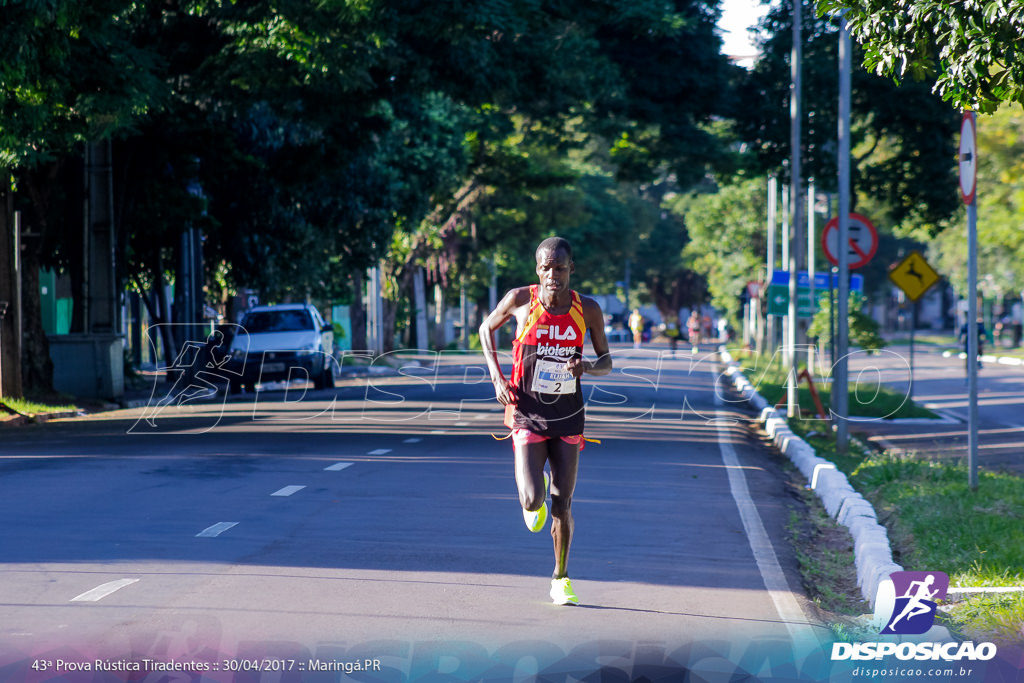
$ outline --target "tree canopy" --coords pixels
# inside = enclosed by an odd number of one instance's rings
[[[1020,48],[1021,37],[1024,33],[1024,5],[1015,0],[818,0],[817,4],[820,14],[836,15],[844,11],[853,37],[864,46],[863,64],[878,74],[899,78],[931,81],[942,98],[957,108],[992,112],[1003,102],[1024,103],[1024,52]]]

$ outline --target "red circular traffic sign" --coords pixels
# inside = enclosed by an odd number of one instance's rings
[[[877,251],[878,243],[878,235],[875,226],[865,217],[852,211],[849,215],[849,235],[848,240],[849,268],[858,268],[868,263]],[[826,256],[833,265],[838,265],[839,218],[834,216],[826,225],[822,235],[822,245]]]
[[[959,187],[961,196],[965,204],[971,204],[975,197],[977,178],[977,156],[976,125],[974,112],[967,111],[963,115],[961,125],[961,135],[959,145]]]

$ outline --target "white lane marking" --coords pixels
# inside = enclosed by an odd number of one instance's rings
[[[444,430],[432,430],[429,434],[436,435],[442,435],[446,433],[446,431]]]
[[[418,443],[422,441],[422,438],[418,437],[413,437],[406,439],[402,442],[411,444],[414,443]]]
[[[807,632],[802,629],[810,623],[793,595],[778,560],[757,508],[751,497],[744,473],[725,427],[725,417],[717,409],[717,434],[722,460],[726,468],[731,493],[738,509],[747,537],[765,586],[777,612],[795,641]],[[714,390],[714,399],[716,406],[725,405],[716,383]],[[713,382],[718,382],[713,369]]]
[[[329,466],[325,468],[324,467],[325,471],[340,471],[345,469],[353,465],[353,462],[340,462]]]
[[[369,452],[368,455],[383,455],[389,453],[393,449],[376,449],[374,450]]]
[[[481,420],[488,419],[493,416],[490,414],[478,414],[474,416],[475,421],[476,420]]]
[[[127,578],[105,583],[81,594],[71,599],[71,601],[90,602],[94,602],[98,601],[120,589],[140,581],[140,579],[130,579]]]
[[[290,496],[306,487],[305,485],[291,485],[283,488],[271,494],[273,496],[279,496],[281,497]]]
[[[239,522],[219,522],[205,529],[196,535],[196,537],[208,537],[210,538],[219,536],[220,534],[237,525]]]
[[[470,426],[471,423],[465,422],[458,422],[453,426],[460,427],[466,427]]]

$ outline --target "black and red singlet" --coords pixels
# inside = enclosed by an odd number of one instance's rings
[[[586,330],[581,297],[572,290],[572,303],[568,313],[555,316],[546,310],[540,301],[537,284],[529,288],[531,295],[528,314],[513,343],[513,370],[511,380],[515,391],[516,403],[506,409],[506,426],[512,429],[526,429],[537,434],[552,437],[579,435],[584,432],[584,406],[580,382],[564,367],[570,358],[581,357]]]

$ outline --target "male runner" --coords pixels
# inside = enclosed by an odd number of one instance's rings
[[[516,481],[526,524],[533,533],[541,530],[547,519],[545,462],[550,466],[551,512],[555,563],[550,592],[554,604],[578,604],[566,570],[573,529],[571,503],[577,477],[578,459],[583,440],[584,406],[579,379],[583,373],[606,375],[613,369],[604,329],[604,319],[599,304],[569,289],[570,274],[574,272],[571,245],[560,237],[545,239],[536,250],[536,271],[540,284],[510,290],[480,326],[480,337],[498,401],[506,407],[506,425],[512,429]],[[498,362],[494,333],[514,316],[517,322],[516,340],[513,344],[513,371],[511,380],[506,379]],[[589,330],[597,361],[585,361],[582,357],[584,337]]]

